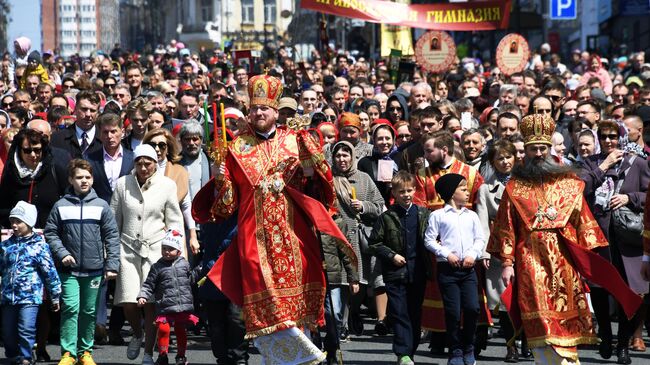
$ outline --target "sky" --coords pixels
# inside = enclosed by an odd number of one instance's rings
[[[31,39],[32,43],[32,50],[40,50],[41,46],[40,12],[40,0],[8,0],[11,7],[10,19],[8,26],[8,44],[10,49],[12,49],[13,39],[21,36],[25,36]]]

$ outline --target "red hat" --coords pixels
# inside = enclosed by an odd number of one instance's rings
[[[248,90],[250,101],[250,105],[265,105],[278,110],[279,100],[282,95],[283,89],[282,82],[277,78],[267,75],[258,75],[251,78],[248,82]]]
[[[495,107],[488,107],[484,109],[479,118],[480,125],[483,125],[487,123],[488,122],[487,118],[490,113],[494,108]]]

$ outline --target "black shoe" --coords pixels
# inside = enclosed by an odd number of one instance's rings
[[[612,355],[613,351],[612,350],[612,346],[611,339],[604,338],[599,345],[599,347],[598,351],[600,355],[603,359],[610,359]]]
[[[620,348],[617,349],[617,364],[631,364],[631,359],[629,355],[629,351],[627,347]]]
[[[176,356],[175,359],[176,360],[175,364],[178,365],[187,365],[188,363],[187,358],[184,356]]]
[[[389,330],[384,320],[377,320],[376,324],[375,325],[375,333],[380,336],[384,336],[388,335]]]
[[[347,343],[349,340],[349,332],[347,328],[343,328],[340,335],[339,341],[342,343]]]
[[[47,352],[46,349],[38,349],[35,351],[36,357],[36,362],[49,362],[51,361],[51,357],[50,356]]]
[[[533,356],[532,352],[529,348],[526,340],[522,338],[521,351],[520,357],[525,359],[529,359],[533,358]]]
[[[504,361],[507,363],[517,363],[519,360],[519,354],[517,349],[516,346],[507,346],[507,353]]]
[[[126,343],[124,339],[118,333],[117,335],[113,334],[109,334],[109,339],[108,344],[112,346],[124,346]]]
[[[168,365],[169,363],[167,354],[163,354],[159,355],[156,361],[155,360],[155,365]]]

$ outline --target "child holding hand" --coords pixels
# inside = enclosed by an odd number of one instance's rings
[[[158,315],[155,321],[157,328],[157,340],[159,355],[155,365],[167,365],[170,331],[170,324],[174,323],[174,329],[177,339],[177,346],[176,365],[187,365],[187,360],[185,355],[187,344],[186,324],[190,323],[197,324],[198,318],[191,314],[194,308],[191,286],[192,276],[189,263],[182,256],[183,236],[179,231],[171,229],[167,232],[161,246],[162,256],[151,268],[138,296],[138,306],[144,306],[154,293]]]

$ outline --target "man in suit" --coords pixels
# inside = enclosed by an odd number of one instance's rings
[[[113,192],[120,177],[129,173],[134,167],[134,156],[133,152],[123,147],[121,143],[124,133],[123,122],[119,115],[107,113],[98,117],[96,126],[98,137],[101,142],[99,149],[88,154],[87,159],[92,167],[94,176],[93,189],[100,198],[110,203]],[[106,343],[106,325],[107,319],[106,302],[107,290],[113,289],[112,282],[109,288],[103,283],[98,300],[97,325],[95,338],[98,343]],[[114,307],[111,316],[109,343],[113,345],[120,345],[124,343],[120,335],[120,330],[124,322],[124,314],[120,307]]]
[[[134,168],[134,157],[133,152],[123,147],[121,143],[124,132],[122,119],[117,114],[107,113],[97,117],[97,136],[101,143],[100,148],[88,154],[86,159],[88,160],[93,168],[94,178],[93,188],[99,197],[110,203],[111,197],[118,179],[127,174]]]
[[[51,145],[66,150],[72,158],[83,158],[91,153],[101,149],[102,145],[97,135],[95,126],[94,124],[98,114],[100,104],[100,100],[98,95],[91,91],[82,91],[77,94],[76,98],[75,115],[76,119],[74,124],[54,134],[51,141]]]

